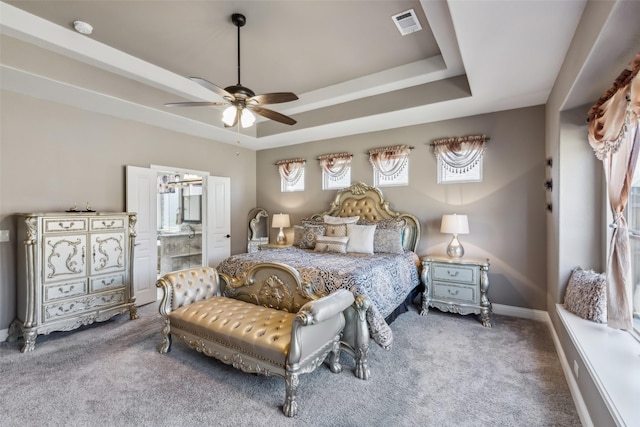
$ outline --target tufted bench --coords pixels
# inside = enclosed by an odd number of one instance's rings
[[[157,281],[157,286],[165,291],[158,310],[163,317],[162,340],[157,350],[163,354],[170,350],[172,336],[178,338],[194,349],[244,371],[268,375],[278,375],[285,379],[286,396],[283,411],[286,416],[295,416],[297,412],[296,392],[299,374],[311,372],[331,354],[329,366],[333,373],[341,372],[339,360],[341,338],[345,324],[344,311],[355,302],[353,295],[344,289],[325,296],[316,295],[307,284],[302,283],[298,271],[288,266],[276,263],[263,263],[253,266],[242,278],[220,277],[214,268],[205,267],[183,270],[167,274]],[[227,285],[221,290],[221,282]]]

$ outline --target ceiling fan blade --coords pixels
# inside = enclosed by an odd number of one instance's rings
[[[254,96],[248,100],[248,102],[255,101],[259,104],[271,104],[288,102],[300,99],[294,93],[288,92],[278,92],[276,93],[271,93],[258,95]]]
[[[197,83],[211,91],[217,94],[221,97],[230,101],[234,101],[236,97],[227,91],[204,79],[197,77],[190,77],[191,80]]]
[[[281,123],[289,125],[293,125],[297,123],[295,120],[288,116],[282,114],[275,111],[255,106],[248,106],[251,110],[260,115],[272,120],[277,121]]]
[[[173,103],[165,103],[164,105],[168,107],[183,107],[204,106],[215,106],[228,105],[228,103],[224,102],[177,102]]]

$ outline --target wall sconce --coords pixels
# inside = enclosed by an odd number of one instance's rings
[[[457,237],[458,234],[469,234],[468,220],[467,215],[459,215],[454,214],[450,215],[443,215],[442,217],[440,233],[453,234],[452,240],[447,247],[447,256],[454,258],[461,258],[464,254],[464,249]]]
[[[285,214],[279,213],[281,214],[274,214],[272,221],[272,228],[279,228],[279,232],[276,241],[277,244],[282,245],[286,244],[286,237],[283,231],[283,227],[290,227],[290,221],[289,214]]]

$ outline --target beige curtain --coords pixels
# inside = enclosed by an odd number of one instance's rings
[[[319,163],[323,171],[326,173],[330,180],[336,181],[342,179],[350,168],[353,155],[350,153],[337,153],[333,154],[329,154],[318,157]]]
[[[633,61],[616,80],[612,88],[589,110],[589,142],[598,159],[602,160],[608,189],[609,201],[614,220],[607,267],[608,289],[607,293],[608,327],[629,330],[633,329],[632,284],[628,230],[624,215],[640,149],[639,119],[640,115],[640,80],[638,73],[640,66],[640,52]]]
[[[490,139],[485,135],[472,135],[461,137],[453,137],[438,139],[432,142],[434,153],[438,161],[442,162],[443,167],[450,172],[455,173],[463,173],[469,171],[480,162],[486,149],[486,142]]]
[[[405,145],[399,145],[395,146],[385,147],[369,150],[370,162],[375,170],[381,175],[387,178],[395,178],[401,173],[408,163],[408,157],[412,148],[412,147]]]
[[[299,181],[303,174],[304,168],[306,161],[303,159],[298,158],[294,159],[281,160],[275,163],[277,167],[282,179],[289,185],[295,185]]]

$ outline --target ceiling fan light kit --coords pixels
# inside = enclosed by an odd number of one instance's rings
[[[227,102],[186,102],[168,103],[164,105],[169,107],[180,106],[213,106],[230,105],[223,111],[222,120],[226,127],[233,127],[239,123],[244,128],[252,126],[256,121],[255,113],[272,120],[289,125],[295,124],[296,120],[275,111],[261,107],[261,105],[289,102],[299,98],[292,92],[280,92],[257,95],[249,88],[242,86],[240,78],[240,28],[246,24],[246,18],[243,14],[233,13],[230,20],[237,28],[237,57],[238,81],[236,85],[229,86],[223,89],[204,79],[196,77],[190,77],[190,79],[220,96]]]

